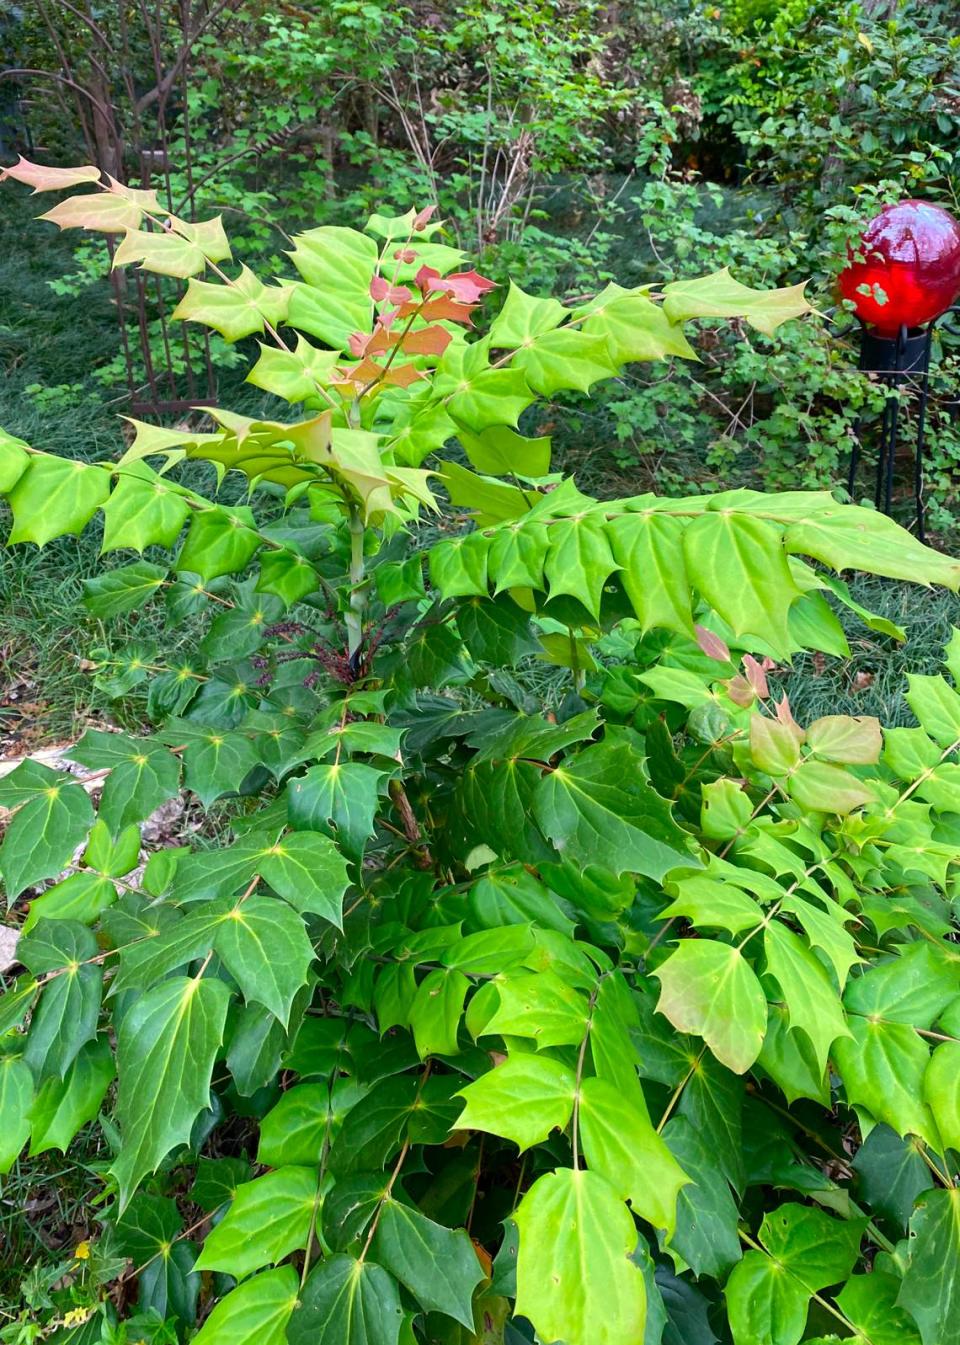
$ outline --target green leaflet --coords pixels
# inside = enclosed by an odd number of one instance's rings
[[[34,1010],[23,1056],[38,1082],[51,1077],[61,1079],[83,1045],[95,1037],[100,1006],[103,974],[101,968],[92,962],[98,951],[96,941],[88,929],[74,921],[43,921],[19,942],[17,956],[35,976],[51,975]]]
[[[948,748],[960,741],[960,694],[941,676],[925,676],[911,673],[908,678],[908,690],[906,698],[924,730],[941,748]]]
[[[364,764],[351,762],[314,766],[288,785],[288,809],[291,826],[299,830],[316,830],[334,836],[344,853],[353,859],[362,855],[367,841],[374,833],[374,822],[379,806],[380,785],[386,773]]]
[[[176,560],[176,570],[199,575],[206,583],[220,575],[243,572],[260,545],[260,540],[253,528],[253,514],[245,507],[234,509],[218,506],[193,515],[187,536]]]
[[[941,1141],[939,1149],[951,1148],[960,1151],[960,1042],[954,1040],[942,1043],[934,1049],[925,1072],[923,1088],[924,1098],[932,1113]]]
[[[681,1187],[690,1181],[664,1141],[652,1127],[638,1083],[625,1096],[614,1084],[599,1078],[583,1080],[580,1091],[579,1122],[584,1155],[590,1168],[606,1178],[618,1195],[630,1202],[633,1212],[667,1234],[668,1239],[673,1235],[676,1223],[676,1200]]]
[[[459,1322],[469,1330],[473,1328],[472,1294],[485,1275],[467,1233],[461,1229],[454,1231],[434,1223],[416,1209],[388,1197],[383,1203],[371,1250],[374,1259],[406,1286],[425,1310],[441,1312]]]
[[[95,617],[108,618],[139,608],[154,596],[167,577],[167,569],[144,561],[140,561],[105,573],[84,582],[84,605]]]
[[[65,1154],[73,1138],[84,1125],[96,1118],[105,1095],[115,1075],[113,1056],[107,1037],[101,1036],[83,1046],[70,1065],[62,1081],[55,1077],[47,1078],[38,1090],[30,1112],[31,1139],[30,1154],[40,1154],[55,1147]]]
[[[298,911],[318,915],[340,928],[343,895],[347,887],[347,865],[337,848],[326,836],[307,832],[292,832],[272,846],[260,861],[259,870],[265,881]]]
[[[246,1000],[263,1004],[286,1027],[294,996],[307,979],[314,952],[300,915],[285,903],[274,898],[253,895],[240,903],[224,916],[214,942],[215,949],[240,986]]]
[[[791,1030],[803,1032],[811,1043],[821,1078],[825,1068],[831,1045],[837,1038],[852,1036],[846,1023],[840,1000],[823,965],[793,932],[777,921],[772,921],[764,930],[764,945],[768,970],[776,979],[783,993]]]
[[[34,1085],[30,1069],[23,1061],[12,1055],[0,1057],[0,1173],[8,1173],[30,1135],[30,1111],[34,1096]]]
[[[57,536],[80,533],[109,495],[111,479],[109,470],[99,466],[90,466],[78,461],[42,454],[31,457],[28,467],[18,478],[8,497],[14,523],[6,542],[33,542],[42,547]]]
[[[287,1166],[239,1186],[225,1215],[207,1237],[196,1265],[197,1270],[212,1269],[226,1272],[239,1279],[267,1264],[279,1262],[293,1250],[305,1247],[314,1221],[319,1198],[316,1168]]]
[[[290,1345],[398,1345],[403,1316],[397,1285],[383,1268],[369,1261],[360,1261],[349,1255],[335,1255],[320,1261],[308,1278],[285,1336]]]
[[[296,235],[291,260],[307,284],[295,285],[288,309],[290,323],[338,350],[345,349],[350,333],[369,329],[372,304],[369,293],[370,280],[377,262],[378,250],[375,241],[352,229],[327,226]]]
[[[710,1144],[710,1134],[704,1134],[684,1115],[670,1118],[662,1133],[665,1144],[688,1178],[677,1192],[675,1227],[668,1236],[663,1232],[659,1233],[661,1244],[666,1250],[678,1254],[697,1276],[709,1275],[721,1280],[740,1259],[741,1251],[738,1233],[738,1211],[728,1181],[717,1165]]]
[[[493,1013],[475,1031],[474,1035],[497,1033],[508,1036],[530,1037],[536,1041],[538,1048],[567,1045],[580,1045],[588,1026],[588,1006],[585,997],[572,988],[552,970],[538,973],[516,974],[496,981],[491,988],[495,993]]]
[[[765,1216],[758,1238],[767,1252],[748,1251],[730,1275],[725,1291],[735,1345],[747,1345],[760,1339],[775,1345],[796,1345],[804,1332],[810,1295],[849,1276],[858,1253],[862,1223],[854,1220],[844,1224],[811,1207],[788,1204]]]
[[[737,636],[756,636],[783,655],[788,654],[792,644],[788,626],[789,607],[800,592],[794,582],[778,530],[764,520],[719,511],[702,514],[686,527],[683,538],[684,555],[692,581],[710,605],[728,624]]]
[[[418,1052],[422,1059],[432,1054],[453,1056],[458,1050],[458,1029],[466,996],[470,983],[460,971],[449,969],[435,969],[426,976],[418,988],[409,1010],[409,1024],[413,1031]]]
[[[614,866],[618,873],[630,870],[658,880],[673,866],[696,863],[688,849],[688,837],[674,821],[670,807],[645,780],[642,759],[626,739],[613,739],[588,747],[569,764],[542,777],[533,799],[536,818],[543,831],[565,858],[582,865],[597,864]]]
[[[57,780],[20,807],[7,827],[0,848],[0,870],[9,898],[13,899],[25,889],[40,880],[53,877],[66,867],[76,849],[85,839],[94,818],[93,807],[84,789],[78,784],[61,783],[64,777],[61,772]]]
[[[208,1105],[214,1059],[221,1042],[230,994],[226,986],[216,979],[176,977],[146,992],[129,1008],[120,1025],[117,1050],[118,1086],[117,1113],[124,1144],[112,1167],[120,1188],[121,1205],[125,1205],[143,1177],[152,1171],[175,1146],[188,1140],[195,1117]]]
[[[901,1290],[901,1281],[895,1276],[876,1270],[870,1274],[852,1275],[837,1297],[837,1304],[863,1335],[876,1345],[921,1345],[921,1340],[912,1317],[897,1305],[898,1294]]]
[[[288,1323],[294,1310],[298,1305],[298,1279],[292,1266],[284,1266],[254,1276],[233,1289],[216,1305],[195,1339],[201,1345],[286,1345]]]
[[[664,286],[664,312],[671,322],[697,317],[742,316],[759,331],[771,336],[780,324],[811,310],[804,296],[805,284],[767,291],[755,290],[736,281],[725,268],[713,274],[694,280],[676,280]]]
[[[960,1248],[960,1192],[955,1188],[927,1192],[920,1199],[910,1225],[912,1238],[909,1260],[897,1302],[910,1313],[918,1325],[923,1345],[955,1345],[960,1339],[960,1287],[956,1272]]]
[[[590,314],[581,326],[584,333],[604,335],[611,356],[617,364],[665,358],[674,355],[693,360],[698,358],[685,336],[681,325],[671,320],[665,310],[642,293],[625,290],[611,283],[582,311]]]
[[[265,320],[275,325],[285,317],[290,294],[289,288],[266,287],[259,282],[246,267],[242,267],[240,278],[231,285],[190,279],[185,293],[172,314],[173,319],[198,322],[217,331],[230,343],[263,330]]]
[[[102,553],[124,549],[132,549],[142,553],[146,547],[155,544],[167,547],[174,545],[191,511],[186,492],[157,474],[144,462],[132,462],[117,472],[117,479],[109,498],[103,506],[104,526]]]
[[[736,1073],[744,1073],[760,1054],[767,1018],[767,1004],[756,975],[738,950],[708,939],[682,942],[655,974],[661,982],[661,993],[657,1007],[679,1031],[694,1033],[702,1037],[718,1060]]]
[[[652,512],[625,514],[613,520],[607,529],[614,559],[620,568],[619,578],[644,631],[658,626],[690,635],[693,627],[690,586],[686,571],[683,544],[684,525],[680,519]]]
[[[514,1055],[458,1092],[465,1105],[456,1124],[458,1129],[482,1130],[512,1140],[522,1151],[545,1140],[554,1128],[564,1129],[572,1113],[575,1091],[575,1077],[572,1070],[549,1057]]]
[[[630,1259],[637,1242],[636,1227],[626,1207],[603,1177],[589,1171],[564,1169],[540,1177],[524,1197],[514,1216],[521,1232],[517,1270],[516,1312],[529,1318],[542,1340],[564,1340],[570,1345],[634,1345],[643,1335],[646,1312],[646,1296],[642,1272]]]

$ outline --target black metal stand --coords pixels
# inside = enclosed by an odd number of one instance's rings
[[[919,396],[914,467],[914,485],[918,539],[925,540],[925,506],[923,492],[924,440],[929,383],[929,366],[932,338],[935,322],[924,327],[908,329],[903,325],[895,338],[881,336],[862,324],[859,369],[874,373],[885,386],[886,392],[879,442],[875,494],[876,508],[891,514],[894,464],[897,449],[900,402],[898,389],[910,380],[919,385]],[[854,445],[851,457],[848,486],[851,497],[854,492],[861,453],[862,418],[854,426]]]

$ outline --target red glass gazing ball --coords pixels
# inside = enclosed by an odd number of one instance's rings
[[[861,246],[839,277],[840,294],[853,302],[858,316],[883,336],[895,337],[902,326],[913,329],[937,317],[948,309],[960,293],[960,225],[946,210],[923,201],[910,200],[886,207],[868,224],[861,237]]]

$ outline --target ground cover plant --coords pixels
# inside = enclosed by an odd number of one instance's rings
[[[959,589],[960,567],[876,513],[811,492],[594,500],[551,469],[551,442],[517,428],[537,399],[594,386],[631,362],[691,357],[690,321],[729,317],[766,333],[806,312],[802,289],[751,291],[725,272],[650,289],[609,287],[570,306],[513,286],[483,337],[473,322],[491,287],[427,210],[308,230],[292,240],[293,276],[262,280],[234,261],[220,219],[188,223],[93,168],[47,169],[23,160],[5,174],[40,191],[73,191],[47,213],[55,224],[117,233],[116,261],[189,281],[178,315],[235,340],[262,337],[249,380],[288,405],[274,420],[212,410],[213,430],[138,425],[120,458],[86,463],[0,436],[0,480],[14,549],[94,530],[106,559],[85,600],[105,624],[123,616],[134,638],[85,651],[109,696],[144,693],[147,722],[132,732],[89,731],[69,755],[103,782],[97,806],[74,776],[28,761],[0,781],[7,822],[0,857],[22,971],[0,997],[0,1163],[71,1147],[97,1126],[111,1157],[95,1162],[97,1226],[61,1265],[29,1273],[3,1339],[357,1345],[420,1342],[692,1342],[950,1345],[958,1340],[960,965],[953,938],[960,809],[960,632],[945,647],[945,672],[911,678],[912,729],[831,713],[801,725],[769,679],[801,652],[846,653],[837,604],[887,638],[903,632],[853,601],[841,570]],[[141,866],[141,825],[182,788],[206,808],[233,799],[229,833],[217,843],[160,849]],[[530,663],[553,670],[536,695]]]

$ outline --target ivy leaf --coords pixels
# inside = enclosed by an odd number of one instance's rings
[[[563,1130],[571,1116],[575,1092],[575,1077],[572,1070],[548,1057],[523,1053],[509,1056],[506,1061],[481,1076],[458,1093],[466,1104],[456,1124],[457,1129],[482,1131],[510,1139],[522,1151],[543,1142],[554,1128]]]
[[[38,1155],[54,1148],[65,1154],[74,1137],[83,1126],[95,1118],[115,1074],[113,1055],[107,1037],[101,1036],[83,1046],[69,1067],[62,1081],[54,1076],[45,1080],[38,1090],[30,1112],[31,1130],[30,1155]]]
[[[73,921],[46,921],[19,941],[16,957],[35,975],[55,973],[42,991],[39,1003],[33,1014],[23,1056],[38,1082],[50,1077],[61,1079],[83,1045],[95,1037],[102,990],[102,968],[90,962],[98,953],[97,941],[89,929]]]
[[[21,1059],[12,1055],[0,1056],[0,1175],[9,1171],[30,1135],[30,1111],[34,1095],[33,1077],[29,1068]]]
[[[612,868],[616,875],[628,870],[660,881],[671,867],[697,864],[689,850],[689,837],[674,821],[670,805],[656,794],[643,775],[643,760],[629,742],[609,735],[604,742],[591,746],[541,779],[534,794],[534,813],[541,828],[565,858],[582,866],[594,864]]]
[[[342,900],[348,885],[346,862],[330,839],[320,834],[303,831],[288,834],[269,848],[260,860],[259,869],[264,880],[298,911],[317,915],[342,929]]]
[[[805,283],[772,290],[755,290],[733,279],[727,267],[710,275],[696,279],[675,281],[663,286],[665,316],[672,322],[704,317],[742,317],[757,330],[769,336],[784,322],[813,311],[804,296]]]
[[[583,1151],[590,1168],[606,1178],[618,1195],[629,1201],[635,1214],[672,1236],[675,1230],[677,1197],[680,1189],[691,1180],[677,1162],[666,1143],[652,1127],[638,1083],[626,1095],[612,1083],[600,1078],[583,1080],[580,1090],[579,1123]]]
[[[657,1007],[680,1032],[690,1032],[703,1037],[717,1059],[737,1074],[743,1074],[757,1058],[761,1050],[767,1019],[766,1001],[756,975],[737,949],[711,940],[684,940],[654,974],[661,982],[661,993]]]
[[[349,761],[344,763],[322,764],[312,767],[303,775],[290,782],[287,789],[288,811],[291,825],[298,830],[320,831],[335,838],[345,854],[352,858],[360,858],[367,841],[374,833],[374,822],[379,806],[379,787],[386,773],[365,764]]]
[[[117,1059],[119,1080],[117,1111],[123,1142],[111,1169],[119,1184],[121,1209],[126,1205],[142,1178],[154,1170],[171,1149],[188,1141],[195,1118],[209,1105],[213,1063],[222,1041],[230,992],[219,979],[176,977],[153,987],[132,1003],[121,1021],[118,1033]]]
[[[919,1327],[923,1345],[956,1345],[960,1338],[960,1284],[956,1272],[960,1251],[960,1190],[953,1188],[929,1191],[921,1196],[910,1224],[911,1240],[910,1257],[900,1290],[897,1302],[911,1314]]]
[[[196,1270],[219,1270],[240,1279],[267,1264],[279,1262],[292,1251],[306,1247],[319,1197],[317,1170],[311,1167],[287,1166],[239,1186],[225,1215],[208,1234],[196,1264]]]
[[[425,1310],[441,1312],[459,1322],[469,1330],[473,1330],[472,1294],[485,1275],[468,1235],[463,1229],[451,1230],[433,1222],[416,1209],[389,1197],[383,1201],[380,1218],[371,1248],[373,1256],[410,1291]]]
[[[255,1275],[229,1292],[213,1309],[194,1341],[194,1345],[287,1345],[287,1325],[298,1303],[298,1277],[292,1266],[285,1266]]]
[[[517,1277],[516,1313],[528,1318],[543,1341],[563,1341],[570,1345],[634,1345],[643,1338],[646,1315],[646,1297],[642,1270],[630,1259],[637,1243],[637,1230],[629,1211],[606,1180],[591,1171],[563,1169],[540,1177],[525,1195],[514,1216],[520,1231]]]
[[[60,773],[57,783],[51,784],[19,808],[7,827],[0,850],[0,869],[10,901],[27,888],[42,879],[54,877],[68,865],[76,849],[83,843],[94,820],[94,811],[88,795],[81,785],[60,783],[64,779]]]
[[[286,1340],[292,1345],[398,1345],[401,1325],[404,1319],[396,1284],[381,1266],[344,1254],[338,1254],[326,1258],[311,1272],[300,1295],[300,1301],[287,1329]]]
[[[306,983],[314,951],[299,914],[282,900],[254,895],[234,907],[223,919],[214,942],[214,948],[238,983],[246,1001],[261,1003],[286,1027],[292,1003],[297,991]]]
[[[838,1038],[852,1035],[846,1024],[840,1000],[823,965],[793,932],[777,921],[772,921],[763,932],[768,971],[776,978],[782,992],[789,1019],[791,1030],[801,1030],[813,1046],[815,1058],[821,1077],[825,1069],[831,1045]]]
[[[88,465],[77,460],[36,453],[9,494],[8,500],[13,516],[13,525],[6,543],[33,542],[42,547],[55,537],[80,533],[109,495],[111,480],[109,469]]]

